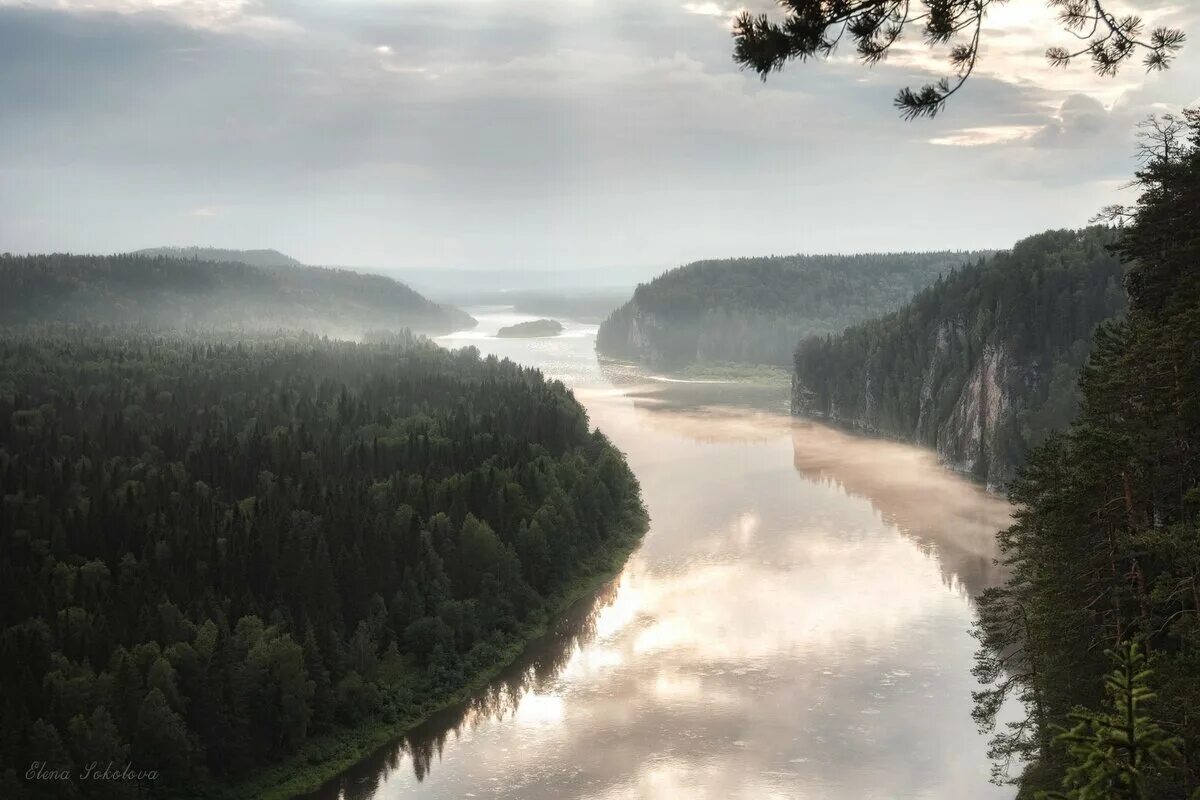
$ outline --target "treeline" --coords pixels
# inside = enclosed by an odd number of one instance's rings
[[[367,328],[408,328],[429,333],[441,333],[472,326],[473,318],[456,308],[437,305],[392,278],[350,271],[300,266],[257,266],[237,261],[204,261],[193,258],[130,254],[91,256],[63,254],[22,256],[0,255],[0,281],[6,289],[0,296],[0,326],[44,322],[91,322],[144,325],[161,329],[235,327],[251,330],[304,329],[328,334],[358,336]]]
[[[565,387],[538,372],[467,349],[448,352],[408,334],[381,334],[360,345],[305,336],[251,339],[158,337],[97,328],[9,332],[0,339],[0,714],[0,797],[201,796],[295,752],[314,736],[364,724],[410,719],[510,653],[556,598],[602,561],[637,541],[645,522],[635,477]],[[157,779],[136,781],[24,780],[33,763],[78,774],[94,763],[158,772]]]
[[[1000,763],[1025,764],[1020,797],[1184,800],[1200,793],[1200,332],[1200,112],[1187,113],[1187,140],[1168,135],[1158,142],[1158,155],[1137,174],[1143,193],[1127,224],[1120,230],[1115,250],[1127,265],[1128,314],[1100,329],[1081,380],[1082,402],[1079,417],[1064,434],[1053,436],[1031,453],[1010,495],[1018,507],[1016,524],[1001,536],[1012,577],[1003,588],[985,593],[980,602],[980,652],[976,672],[988,687],[977,696],[976,718],[987,727],[1018,709],[1023,713],[999,731],[992,748]]]
[[[1078,409],[1077,378],[1091,348],[1091,336],[1097,325],[1124,313],[1121,260],[1109,250],[1118,233],[1102,225],[1078,231],[1051,231],[1019,241],[1014,248],[948,273],[893,314],[849,328],[838,336],[808,338],[795,350],[793,410],[802,415],[817,415],[936,448],[944,462],[996,486],[1007,484],[1029,449],[1071,422]]]
[[[838,332],[848,325],[894,310],[947,270],[978,257],[977,253],[948,252],[841,255],[799,255],[700,261],[668,271],[651,282],[637,286],[632,299],[613,312],[598,329],[597,351],[607,356],[672,367],[701,362],[735,362],[789,365],[797,342],[805,336]]]
[[[164,247],[148,248],[134,251],[134,255],[153,257],[163,257],[214,262],[232,262],[261,267],[304,267],[305,265],[296,259],[273,249],[257,249],[245,250],[190,246],[188,247]]]

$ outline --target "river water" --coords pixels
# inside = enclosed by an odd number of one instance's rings
[[[439,339],[449,348],[469,345],[540,368],[571,387],[595,423],[621,448],[640,481],[652,522],[644,541],[617,578],[571,610],[555,629],[471,702],[446,710],[326,786],[313,798],[356,800],[402,798],[508,798],[526,800],[660,798],[855,800],[1009,798],[1013,791],[989,785],[986,741],[970,720],[972,595],[1000,580],[993,533],[1010,518],[1007,504],[939,467],[930,452],[789,419],[785,387],[670,381],[622,365],[600,365],[593,351],[595,327],[568,322],[564,336],[506,341],[491,336],[501,326],[529,318],[500,309],[473,309],[480,326]]]

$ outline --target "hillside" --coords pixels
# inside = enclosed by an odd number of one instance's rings
[[[0,769],[0,797],[231,797],[217,785],[254,777],[264,789],[277,777],[297,794],[321,783],[319,767],[336,744],[366,738],[372,725],[393,733],[422,718],[520,651],[571,594],[623,558],[646,527],[637,482],[618,450],[589,426],[585,411],[562,383],[508,360],[484,359],[473,347],[451,352],[405,332],[363,345],[311,336],[157,335],[67,327],[0,334],[0,490],[7,499],[0,509],[0,701],[7,727],[0,745],[0,765],[63,761],[66,746],[104,764],[156,771],[158,778],[120,788],[64,770],[67,779],[20,784],[13,769]],[[277,775],[261,768],[291,758]]]
[[[738,362],[789,365],[796,343],[805,336],[835,333],[847,326],[896,309],[943,273],[979,256],[975,253],[947,252],[765,257],[700,261],[668,271],[652,281],[638,286],[632,298],[603,321],[597,336],[597,349],[602,355],[670,367],[681,367],[691,363]]]
[[[101,256],[56,254],[31,256],[0,255],[0,280],[7,289],[0,301],[0,324],[67,322],[131,323],[161,328],[220,327],[305,329],[320,333],[356,336],[369,329],[395,329],[403,327],[434,334],[472,326],[475,320],[458,309],[433,303],[403,284],[383,276],[315,267],[259,267],[237,262],[213,262],[184,258],[128,254]]]
[[[1091,333],[1099,323],[1124,312],[1120,260],[1105,249],[1116,237],[1111,229],[1095,227],[1079,231],[1053,231],[1027,238],[1012,248],[940,279],[896,313],[850,328],[838,336],[808,338],[796,351],[792,409],[796,414],[825,417],[868,430],[936,448],[944,463],[996,486],[1008,483],[1027,450],[1070,422],[1078,409],[1077,376],[1089,353]]]
[[[274,249],[262,249],[242,250],[192,246],[190,247],[166,247],[148,248],[136,251],[133,255],[176,258],[204,261],[241,263],[261,267],[303,267],[303,263]]]

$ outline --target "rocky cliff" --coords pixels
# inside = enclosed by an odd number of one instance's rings
[[[940,280],[897,313],[848,329],[839,336],[805,340],[796,352],[792,410],[798,415],[821,417],[870,432],[934,447],[943,463],[1000,489],[1012,479],[1027,449],[1070,421],[1077,409],[1076,378],[1088,354],[1091,333],[1097,325],[1124,311],[1120,263],[1105,249],[1113,234],[1106,228],[1093,228],[1082,231],[1054,231],[1021,241],[1014,249]]]

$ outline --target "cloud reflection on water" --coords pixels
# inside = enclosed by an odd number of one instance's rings
[[[571,384],[595,423],[624,451],[641,482],[652,528],[619,577],[572,610],[551,633],[473,700],[438,714],[316,796],[357,800],[409,797],[592,798],[810,798],[848,800],[866,797],[996,798],[1010,794],[987,783],[986,745],[970,721],[971,594],[997,581],[993,533],[1008,521],[1008,504],[943,469],[924,451],[796,421],[779,412],[781,387],[704,388],[600,371],[587,340],[538,340],[523,356]],[[501,353],[521,357],[521,343],[503,343]],[[491,346],[483,333],[470,343]]]

